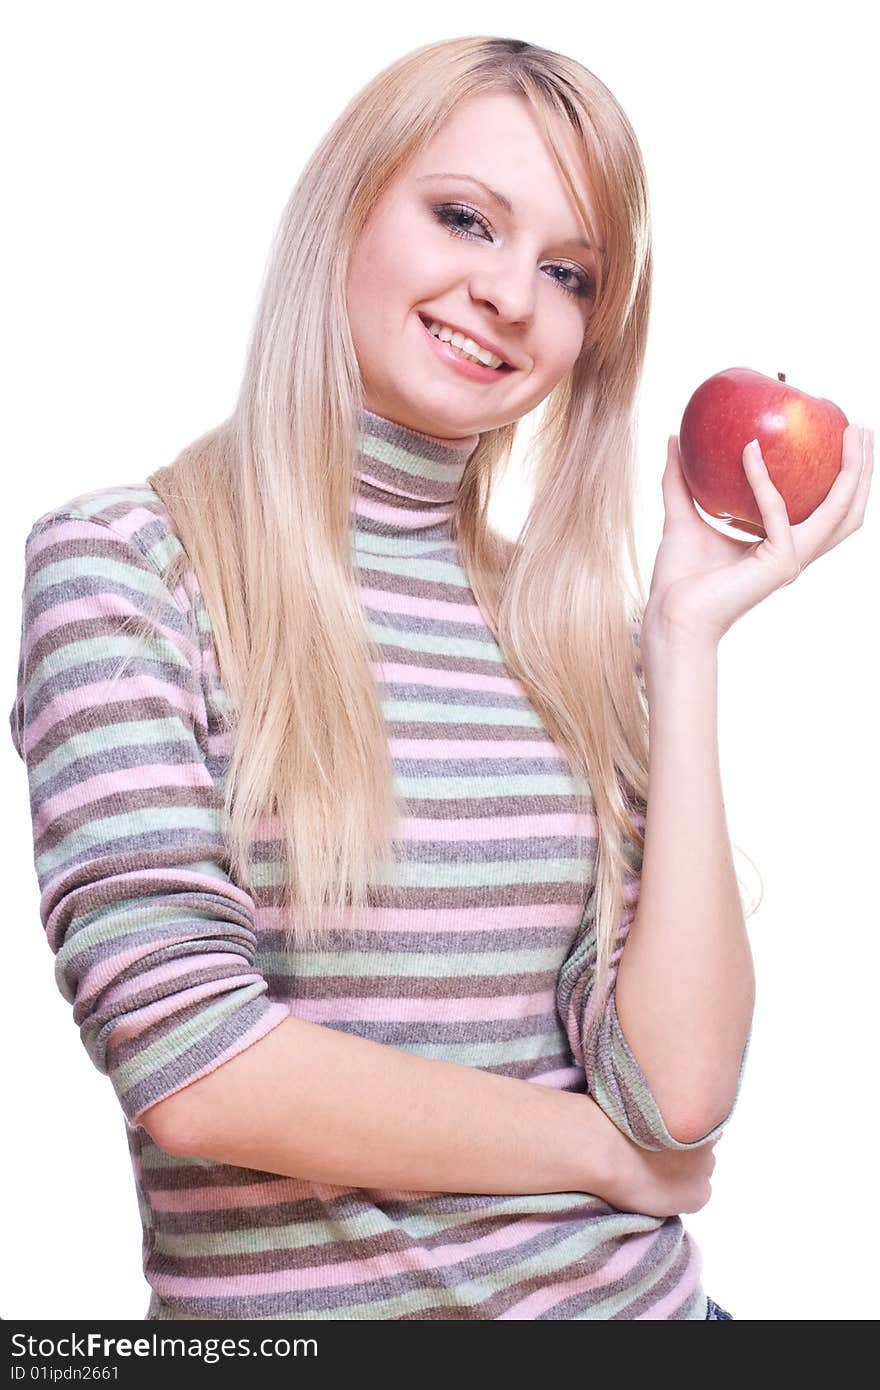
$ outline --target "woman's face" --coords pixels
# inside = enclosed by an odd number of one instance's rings
[[[464,440],[522,417],[545,398],[576,361],[593,308],[598,253],[578,243],[589,238],[525,98],[497,92],[463,101],[421,153],[376,204],[353,251],[347,279],[347,306],[368,410],[443,440]],[[505,369],[470,373],[450,347],[428,333],[426,321],[454,328],[489,347],[509,365]],[[573,136],[565,129],[569,167],[594,221],[594,209]],[[507,200],[507,208],[474,179],[479,180]]]

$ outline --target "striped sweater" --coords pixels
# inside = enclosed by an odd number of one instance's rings
[[[487,1195],[338,1186],[165,1153],[138,1122],[145,1109],[228,1061],[292,1014],[391,1046],[543,1085],[590,1094],[628,1138],[648,1149],[696,1147],[715,1138],[728,1119],[691,1145],[673,1139],[608,999],[597,1049],[584,1056],[582,1033],[595,953],[591,927],[595,824],[575,816],[571,775],[480,615],[451,533],[454,498],[471,452],[364,411],[351,532],[361,601],[382,661],[374,668],[404,812],[394,846],[397,881],[377,885],[358,925],[358,949],[332,932],[309,954],[284,950],[284,925],[271,891],[280,871],[280,838],[260,844],[260,877],[245,890],[230,878],[220,823],[223,783],[234,734],[221,728],[225,704],[208,617],[192,567],[172,593],[162,577],[182,546],[159,496],[145,483],[92,492],[37,519],[27,536],[18,685],[9,727],[28,776],[41,921],[55,959],[55,977],[94,1065],[109,1077],[122,1109],[143,1224],[143,1269],[151,1292],[146,1319],[706,1319],[700,1252],[680,1220],[622,1212],[587,1192]],[[160,625],[116,681],[131,622],[160,603]],[[633,843],[615,966],[638,900],[640,857]]]

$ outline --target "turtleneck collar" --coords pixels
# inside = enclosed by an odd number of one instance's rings
[[[359,532],[422,539],[448,535],[459,485],[467,464],[479,442],[479,435],[461,442],[441,441],[365,409],[362,414],[357,465],[356,527]]]

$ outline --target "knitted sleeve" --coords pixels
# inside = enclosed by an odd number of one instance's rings
[[[650,1084],[629,1045],[618,1016],[616,1006],[616,980],[619,963],[636,910],[640,879],[641,855],[636,845],[628,841],[625,847],[628,869],[624,885],[624,904],[611,961],[612,983],[592,1045],[585,1049],[593,994],[596,959],[594,904],[592,893],[579,933],[560,970],[557,985],[557,1007],[564,1024],[573,1056],[584,1068],[588,1092],[604,1112],[631,1141],[648,1150],[693,1148],[712,1142],[727,1125],[738,1103],[751,1037],[751,1032],[742,1054],[735,1096],[727,1115],[712,1129],[700,1138],[685,1143],[671,1136]]]
[[[735,1095],[727,1115],[705,1135],[692,1141],[680,1142],[670,1134],[650,1083],[632,1051],[623,1030],[616,1010],[616,980],[620,959],[637,909],[643,856],[635,840],[627,838],[623,846],[627,868],[624,879],[624,901],[611,960],[611,986],[592,1045],[585,1047],[596,1002],[592,996],[596,962],[595,901],[592,890],[579,932],[558,974],[556,1003],[575,1059],[584,1067],[587,1090],[608,1117],[633,1142],[648,1150],[695,1148],[713,1142],[728,1123],[738,1103],[751,1040],[751,1029],[742,1054]],[[646,821],[630,798],[630,809],[635,811],[636,824],[642,832]],[[640,628],[636,623],[632,633],[635,643],[640,643]],[[644,691],[644,675],[639,676]]]
[[[109,1076],[128,1122],[135,1126],[144,1111],[239,1053],[284,1020],[289,1009],[268,997],[268,984],[255,967],[254,902],[229,876],[220,816],[222,803],[207,766],[207,715],[202,684],[198,635],[191,609],[167,588],[157,568],[136,542],[108,524],[67,511],[39,519],[27,536],[17,694],[9,721],[14,745],[27,769],[40,917],[55,959],[55,982],[72,1009],[85,1049],[98,1070]],[[147,636],[132,634],[133,625],[154,614]]]

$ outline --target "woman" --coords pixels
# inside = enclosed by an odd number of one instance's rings
[[[708,1201],[714,1147],[736,1104],[748,1049],[754,992],[751,956],[725,829],[715,742],[716,644],[736,618],[861,524],[873,446],[848,427],[840,477],[815,515],[795,528],[757,455],[743,453],[768,536],[748,546],[717,534],[693,509],[672,437],[663,484],[667,518],[646,601],[633,546],[634,412],[648,325],[651,248],[645,173],[635,135],[611,92],[573,60],[518,41],[474,37],[432,44],[395,62],[354,98],[307,164],[281,220],[234,413],[146,482],[78,497],[37,520],[28,536],[19,685],[11,732],[29,773],[42,920],[89,1056],[112,1081],[125,1116],[144,1229],[150,1319],[729,1319],[702,1287],[700,1254],[680,1218]],[[492,530],[486,510],[522,417],[544,403],[533,459],[535,498],[516,543]]]

